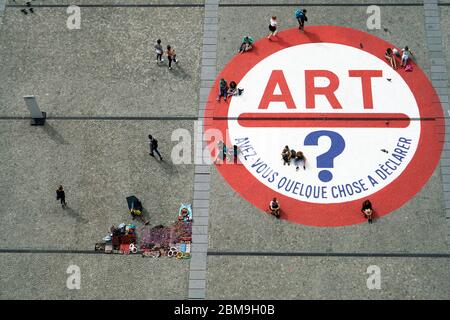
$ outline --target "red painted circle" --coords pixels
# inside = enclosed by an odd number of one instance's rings
[[[414,72],[405,72],[399,69],[399,73],[408,85],[416,100],[419,109],[421,120],[421,133],[416,152],[408,165],[399,177],[383,188],[367,197],[371,200],[377,217],[381,217],[397,209],[413,197],[425,184],[433,173],[439,161],[443,145],[436,132],[436,128],[444,130],[443,112],[435,91],[424,72],[413,62]],[[220,103],[215,100],[218,90],[218,85],[220,78],[231,79],[238,83],[257,63],[274,53],[285,48],[301,44],[323,42],[347,45],[367,52],[383,60],[386,48],[396,47],[381,39],[367,33],[349,28],[332,26],[312,26],[305,28],[306,34],[300,33],[297,28],[280,32],[273,40],[263,39],[256,42],[252,50],[244,54],[236,55],[226,66],[217,77],[209,96],[205,112],[205,131],[212,128],[220,129],[224,137],[229,123],[222,119],[228,115],[228,103]],[[248,201],[263,211],[267,211],[270,200],[275,196],[279,199],[282,209],[282,219],[301,224],[324,227],[329,226],[343,226],[366,222],[360,211],[362,200],[357,200],[340,203],[320,204],[306,202],[290,198],[271,189],[259,181],[242,165],[219,165],[215,166],[232,188]],[[210,147],[211,153],[216,142],[211,142]],[[359,44],[363,44],[362,50]]]

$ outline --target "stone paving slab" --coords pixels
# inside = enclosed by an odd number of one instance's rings
[[[0,248],[40,247],[67,248],[82,250],[90,249],[105,236],[112,224],[118,225],[122,222],[131,222],[125,197],[134,194],[143,202],[145,216],[150,219],[151,225],[168,224],[176,220],[180,203],[193,203],[193,165],[173,165],[170,160],[170,151],[177,142],[171,142],[171,132],[179,127],[193,132],[193,121],[137,121],[47,121],[45,127],[31,127],[28,121],[0,122],[0,182],[0,204],[2,219],[0,226]],[[159,140],[159,149],[166,161],[160,162],[149,155],[147,135],[151,133]],[[55,199],[55,189],[60,184],[65,185],[68,210],[63,210]],[[138,227],[142,224],[136,221]]]
[[[0,66],[0,116],[30,116],[21,97],[34,94],[43,111],[49,116],[81,115],[86,116],[197,116],[201,37],[203,8],[193,8],[85,8],[81,13],[81,30],[69,30],[66,25],[68,17],[64,8],[39,8],[34,15],[24,15],[16,8],[9,8],[5,11],[0,39],[0,55],[2,59]],[[171,44],[177,52],[179,62],[170,72],[167,67],[167,57],[164,63],[156,64],[153,45],[159,37],[164,45]]]
[[[208,259],[209,270],[207,276],[207,299],[264,299],[268,300],[277,299],[373,299],[450,299],[450,275],[448,271],[449,259],[375,258],[356,258],[268,257],[214,257]],[[381,290],[368,290],[367,285],[367,268],[372,265],[377,265],[381,271]]]
[[[188,260],[183,260],[164,258],[142,258],[138,256],[109,255],[103,254],[89,255],[57,254],[8,254],[0,253],[0,299],[44,299],[49,300],[62,299],[66,300],[81,299],[98,299],[102,300],[113,299],[187,299],[188,272],[189,264]],[[70,265],[76,265],[80,267],[81,279],[81,290],[67,290],[66,282],[69,275],[65,272]]]

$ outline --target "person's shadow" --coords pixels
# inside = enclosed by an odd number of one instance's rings
[[[174,64],[173,62],[172,70],[170,70],[171,73],[178,78],[182,79],[183,80],[191,79],[192,78],[190,74],[185,72],[185,71],[182,66],[179,65],[179,63]]]
[[[77,222],[82,223],[87,223],[88,221],[88,220],[84,218],[77,212],[73,209],[68,206],[66,206],[64,210],[70,217],[74,218]]]

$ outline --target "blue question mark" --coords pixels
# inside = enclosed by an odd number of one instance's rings
[[[334,160],[337,156],[341,154],[345,148],[345,141],[341,135],[335,132],[331,131],[323,130],[312,132],[305,137],[304,144],[306,146],[317,146],[319,138],[323,136],[330,138],[331,142],[331,146],[329,150],[321,155],[317,157],[317,168],[334,168]],[[318,175],[319,179],[323,182],[327,182],[331,181],[333,177],[332,173],[328,170],[321,170]]]

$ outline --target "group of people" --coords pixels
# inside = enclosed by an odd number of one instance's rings
[[[296,9],[295,12],[295,17],[299,25],[299,31],[300,29],[303,33],[304,31],[304,25],[308,20],[307,15],[306,17],[307,10],[305,9]],[[272,16],[269,22],[269,33],[267,37],[269,40],[272,36],[276,36],[277,33],[278,21],[276,16]]]
[[[290,165],[290,164],[293,159],[297,172],[299,169],[299,164],[302,163],[303,165],[303,169],[306,170],[306,158],[303,153],[302,151],[295,151],[294,149],[290,149],[289,146],[286,145],[283,150],[281,154],[283,162],[283,165]]]
[[[221,97],[223,97],[224,101],[227,101],[227,98],[231,96],[239,96],[243,93],[244,89],[242,88],[238,88],[236,83],[235,81],[231,81],[229,85],[229,87],[227,81],[223,78],[222,77],[219,83],[219,94],[216,101],[220,101]]]
[[[168,59],[169,64],[168,65],[168,69],[171,70],[172,68],[172,60],[174,63],[178,63],[178,61],[176,58],[176,54],[174,48],[173,48],[169,45],[167,45],[166,50],[165,52]],[[163,56],[164,52],[163,47],[161,44],[161,39],[157,39],[156,44],[154,45],[156,56],[156,63],[160,63],[164,61]]]
[[[385,57],[390,63],[393,69],[397,69],[397,63],[396,59],[400,57],[401,63],[401,67],[405,67],[406,68],[410,59],[412,59],[413,55],[412,51],[407,47],[409,46],[405,46],[402,50],[401,48],[401,54],[399,50],[395,48],[391,49],[392,48],[387,48],[385,53]]]
[[[229,162],[233,161],[233,163],[237,163],[238,156],[240,152],[239,146],[235,145],[234,144],[232,149],[229,149],[227,145],[222,141],[217,142],[218,152],[219,150],[218,156],[216,160],[216,162],[220,163],[223,162],[228,159],[228,163]]]
[[[368,199],[363,202],[362,206],[361,211],[366,219],[367,219],[370,225],[373,221],[374,210],[373,210],[371,202]],[[274,215],[277,219],[280,218],[281,213],[281,209],[280,204],[276,197],[275,197],[270,201],[269,206],[269,208],[270,214]]]

